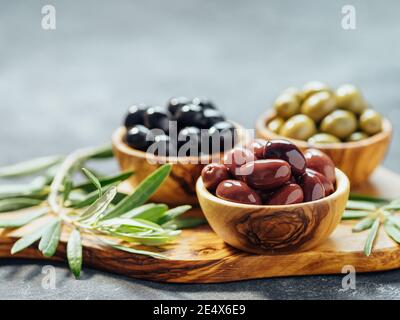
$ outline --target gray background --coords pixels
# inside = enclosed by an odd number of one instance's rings
[[[398,19],[400,5],[399,1],[213,1],[209,0],[127,1],[36,1],[0,1],[0,164],[45,154],[66,153],[76,148],[102,144],[110,140],[111,133],[119,125],[128,106],[133,103],[163,104],[171,95],[210,96],[230,118],[251,127],[259,114],[263,112],[281,90],[290,85],[300,86],[308,80],[321,80],[335,86],[345,82],[352,82],[360,87],[371,104],[396,124],[400,117],[400,59],[400,23]],[[170,285],[134,280],[86,269],[82,281],[74,281],[63,264],[56,265],[57,290],[42,290],[41,264],[27,261],[2,260],[0,271],[0,298],[121,298],[125,299],[218,298],[222,299],[285,298],[400,298],[400,271],[358,275],[356,291],[341,292],[341,276],[327,276],[272,279],[213,285]],[[54,4],[57,11],[57,30],[47,32],[41,28],[41,7],[46,4]],[[346,31],[341,28],[341,7],[346,4],[354,4],[357,14],[357,30]],[[398,173],[399,146],[397,131],[385,165]]]

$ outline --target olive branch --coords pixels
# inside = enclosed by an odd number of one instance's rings
[[[179,216],[192,207],[187,205],[171,208],[164,204],[146,203],[171,172],[171,164],[164,164],[142,181],[131,195],[119,191],[118,185],[133,175],[131,171],[109,176],[101,176],[84,167],[89,160],[113,158],[112,148],[107,147],[80,149],[65,157],[59,156],[42,157],[0,168],[0,178],[12,178],[42,173],[27,184],[0,185],[0,213],[13,213],[11,218],[0,217],[0,228],[15,229],[26,225],[45,216],[50,217],[32,232],[17,240],[10,251],[13,255],[39,241],[38,248],[46,258],[55,255],[60,239],[62,227],[69,226],[72,230],[67,241],[67,260],[72,273],[79,279],[82,266],[82,233],[90,234],[102,243],[115,249],[162,259],[168,258],[159,252],[136,249],[133,245],[159,246],[174,240],[180,233],[182,228],[192,227],[204,223],[204,219],[194,218],[180,218]],[[85,182],[75,182],[74,176],[81,172],[85,178]]]

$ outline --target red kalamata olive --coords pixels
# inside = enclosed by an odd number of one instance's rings
[[[257,159],[263,159],[264,155],[264,150],[265,146],[267,143],[267,141],[262,139],[255,139],[255,140],[251,142],[248,146],[248,149],[251,150]]]
[[[210,191],[214,191],[217,187],[223,180],[227,180],[230,176],[227,168],[224,164],[212,163],[204,167],[201,173],[202,178],[204,186]]]
[[[272,140],[267,143],[264,149],[264,159],[280,159],[285,161],[289,163],[292,169],[293,175],[298,176],[302,175],[305,171],[306,167],[306,162],[305,158],[302,153],[294,144],[289,141],[281,139],[275,139],[277,140]]]
[[[304,154],[306,161],[307,167],[322,174],[333,184],[334,184],[336,180],[335,171],[335,166],[333,162],[330,157],[321,151],[317,149],[307,149]]]
[[[314,170],[307,168],[306,171],[309,171],[314,174],[319,178],[323,185],[325,190],[325,196],[327,196],[333,193],[334,191],[334,185],[322,174]]]
[[[302,188],[297,184],[289,183],[291,184],[286,184],[275,191],[270,197],[267,203],[269,205],[288,205],[303,202],[304,196]]]
[[[262,203],[261,199],[257,192],[249,187],[245,182],[236,180],[226,180],[221,182],[218,186],[216,190],[216,195],[220,198],[225,200],[239,203],[257,205],[261,205]]]
[[[325,190],[323,185],[320,179],[313,173],[309,171],[306,171],[299,179],[299,185],[302,187],[304,195],[304,202],[314,201],[325,197]]]
[[[255,189],[266,190],[271,190],[281,186],[290,180],[291,176],[291,168],[289,164],[285,161],[277,159],[270,159],[266,160],[258,160],[248,163],[244,165],[239,168],[237,176],[244,181],[251,187]]]
[[[240,147],[237,147],[225,153],[223,160],[224,165],[228,168],[229,172],[234,176],[236,176],[236,174],[239,168],[243,165],[247,163],[255,160],[255,157],[253,153],[248,149]]]

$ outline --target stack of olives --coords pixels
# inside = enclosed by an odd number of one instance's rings
[[[292,143],[286,140],[277,139],[268,141],[258,139],[245,147],[237,147],[227,152],[224,157],[222,163],[213,163],[204,167],[201,175],[204,186],[211,192],[221,199],[245,204],[260,205],[287,205],[317,200],[325,197],[334,192],[336,182],[335,167],[331,159],[324,153],[316,149],[308,149],[304,154]]]
[[[206,141],[208,142],[213,141],[213,135],[217,135],[221,141],[218,151],[224,151],[223,149],[227,144],[223,143],[227,139],[232,139],[229,141],[234,141],[235,133],[235,128],[233,124],[227,121],[223,115],[210,100],[201,98],[195,98],[191,100],[181,97],[169,99],[166,107],[139,105],[134,105],[130,107],[124,123],[127,130],[125,138],[126,143],[131,147],[143,151],[148,151],[148,148],[155,143],[160,145],[158,148],[154,148],[154,153],[171,156],[178,155],[178,150],[183,144],[195,145],[198,153],[195,155],[208,154],[215,150],[211,148],[202,148],[201,143]],[[185,149],[185,157],[192,149],[190,146]],[[172,128],[174,128],[175,136],[172,137]]]
[[[275,101],[274,106],[277,116],[266,124],[270,130],[280,135],[290,138],[307,141],[312,144],[345,142],[358,141],[378,133],[382,130],[382,119],[379,113],[369,108],[367,103],[359,90],[354,86],[350,84],[346,84],[341,86],[334,91],[326,85],[320,82],[309,82],[300,90],[293,88],[286,89]]]

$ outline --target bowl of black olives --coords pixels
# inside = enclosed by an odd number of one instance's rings
[[[132,187],[136,186],[147,176],[161,165],[167,163],[173,164],[172,170],[169,177],[152,197],[153,201],[174,205],[198,203],[195,190],[195,183],[205,165],[221,157],[225,151],[229,150],[245,139],[246,134],[244,129],[234,122],[227,120],[223,114],[217,108],[213,102],[204,98],[189,99],[181,97],[170,99],[165,107],[141,105],[134,105],[130,107],[124,119],[124,124],[113,133],[113,144],[114,152],[122,170],[131,170],[136,173],[129,180]]]
[[[329,237],[339,223],[344,212],[350,189],[349,180],[343,172],[335,167],[331,159],[321,151],[316,149],[308,149],[304,153],[295,145],[289,141],[280,139],[266,141],[259,139],[244,147],[237,147],[227,152],[221,161],[205,166],[197,183],[197,192],[201,208],[211,227],[227,243],[237,248],[248,252],[260,254],[282,254],[308,250],[320,244]]]
[[[335,90],[323,83],[314,81],[308,83],[301,89],[291,87],[284,90],[275,100],[271,109],[258,119],[256,126],[258,136],[266,139],[281,138],[288,139],[296,144],[300,149],[304,150],[311,147],[320,149],[331,157],[337,167],[347,174],[353,186],[358,185],[367,180],[376,167],[383,161],[389,146],[392,134],[392,128],[390,122],[370,106],[359,89],[353,85],[349,84],[341,85]]]

